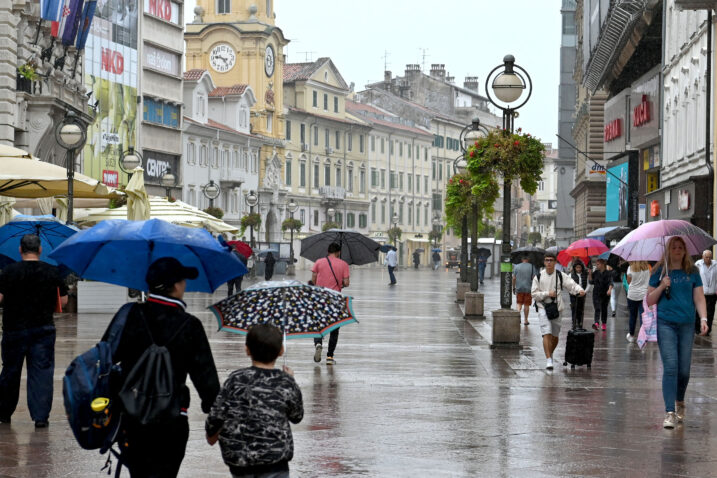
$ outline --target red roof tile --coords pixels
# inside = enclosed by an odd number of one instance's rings
[[[218,87],[211,91],[209,94],[210,97],[220,97],[234,95],[242,95],[245,91],[248,85],[244,84],[236,84],[230,87]]]
[[[201,77],[207,70],[203,69],[192,69],[185,72],[184,73],[184,80],[189,81],[196,81],[200,79]]]

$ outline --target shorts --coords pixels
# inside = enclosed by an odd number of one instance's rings
[[[549,334],[558,337],[560,333],[561,327],[561,317],[551,320],[547,318],[544,308],[538,308],[539,325],[540,327],[541,335],[545,335]]]
[[[517,301],[517,305],[525,305],[530,306],[532,303],[532,297],[531,293],[527,292],[517,292],[516,301]]]

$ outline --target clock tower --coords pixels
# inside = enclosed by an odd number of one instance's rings
[[[274,0],[197,0],[193,22],[186,25],[185,37],[187,70],[196,69],[205,69],[209,71],[215,84],[228,87],[238,84],[249,84],[256,93],[257,102],[253,109],[252,120],[252,132],[272,138],[283,139],[283,70],[284,60],[283,49],[288,43],[279,27],[275,27]]]

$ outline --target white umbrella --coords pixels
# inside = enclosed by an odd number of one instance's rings
[[[151,207],[144,183],[143,174],[144,170],[139,166],[132,171],[132,176],[125,190],[127,197],[127,220],[148,220],[151,216]]]

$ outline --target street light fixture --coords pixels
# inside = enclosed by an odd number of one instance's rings
[[[254,191],[250,191],[248,195],[245,198],[245,202],[250,208],[250,214],[254,214],[254,208],[258,202],[258,198]],[[250,226],[250,245],[253,251],[255,247],[254,234],[254,227],[252,223]]]
[[[294,229],[292,223],[292,227],[290,227],[290,252],[289,265],[287,269],[287,275],[291,276],[295,275],[294,264],[294,256],[293,237],[293,233]],[[293,224],[294,214],[298,209],[298,205],[293,199],[288,203],[287,207]]]
[[[168,201],[171,197],[171,189],[176,185],[177,179],[175,175],[171,172],[171,167],[168,167],[165,173],[161,176],[160,181],[161,185],[165,188]]]
[[[399,217],[398,213],[394,212],[392,219],[393,227],[396,228],[398,227]],[[394,247],[397,247],[397,236],[394,230]]]
[[[137,167],[141,167],[143,163],[143,159],[140,153],[134,150],[131,146],[129,149],[121,154],[119,162],[119,166],[122,171],[130,176]]]
[[[326,212],[329,222],[333,222],[333,219],[336,211],[334,210],[336,209],[329,207]]]
[[[214,207],[214,200],[218,198],[221,194],[221,190],[219,186],[211,179],[203,188],[203,193],[206,198],[209,199],[209,207],[212,208]]]
[[[65,117],[57,127],[55,131],[56,140],[63,148],[67,150],[66,161],[68,188],[68,202],[67,223],[72,225],[73,221],[74,172],[76,151],[82,148],[86,141],[87,137],[86,125],[80,120],[79,116],[72,111],[68,111]]]
[[[514,130],[514,120],[518,114],[516,110],[526,104],[532,93],[532,81],[528,73],[521,67],[515,64],[515,58],[511,55],[506,55],[503,60],[503,64],[493,69],[486,78],[485,88],[488,99],[491,103],[502,111],[503,121],[503,129],[511,135]],[[511,181],[504,181],[503,204],[503,224],[501,254],[501,276],[500,301],[502,309],[510,309],[512,304],[511,286],[512,280],[512,269],[510,259],[511,248],[510,241]],[[515,106],[511,105],[516,102],[525,95],[525,100]],[[497,103],[491,94],[491,88],[496,98],[504,104]],[[501,73],[496,74],[501,69]]]

